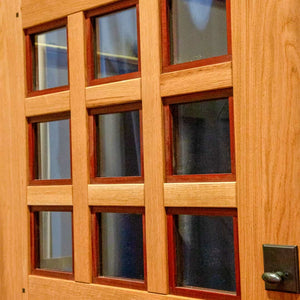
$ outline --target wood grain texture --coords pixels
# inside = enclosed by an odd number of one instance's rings
[[[19,299],[23,300],[27,299],[27,294],[22,294],[22,288],[27,289],[27,276],[29,265],[29,214],[26,203],[27,165],[27,153],[26,136],[27,128],[25,120],[24,102],[25,88],[25,61],[23,47],[23,37],[21,18],[16,18],[16,12],[19,12],[20,0],[1,0],[0,5],[0,101],[1,106],[0,117],[0,126],[1,130],[0,139],[0,224],[0,271],[1,285],[0,298],[4,300],[9,299],[15,300]]]
[[[229,62],[222,63],[213,65],[205,66],[167,73],[161,74],[161,96],[164,97],[177,95],[211,90],[216,89],[220,89],[227,88],[232,86],[232,64],[233,63]]]
[[[39,206],[44,205],[57,205],[55,206],[63,205],[65,206],[72,205],[72,185],[48,185],[46,186],[27,186],[27,205],[37,205]]]
[[[201,183],[164,183],[164,203],[166,207],[236,207],[236,186],[235,182],[205,182]]]
[[[56,93],[39,96],[26,98],[25,101],[25,113],[26,117],[36,116],[41,115],[57,113],[69,111],[70,110],[69,91],[64,91],[62,92]]]
[[[35,276],[31,275],[29,278],[29,300],[64,300],[68,299],[73,300],[139,300],[187,300],[191,298],[177,296],[156,294],[152,293],[124,288],[120,288],[109,286],[93,284],[86,284],[65,280]],[[202,298],[196,298],[200,300]]]
[[[237,189],[239,220],[240,254],[241,270],[241,292],[243,299],[262,299],[283,300],[300,299],[300,295],[264,291],[264,284],[260,276],[263,272],[263,264],[262,243],[290,245],[299,245],[300,239],[300,124],[300,37],[299,33],[300,25],[300,4],[299,0],[273,1],[240,1],[232,1],[233,70],[235,113],[235,122],[237,165]]]
[[[90,206],[144,206],[144,184],[90,184],[88,187],[88,202]]]
[[[89,108],[111,105],[116,105],[128,103],[136,101],[141,99],[141,81],[142,80],[139,78],[127,80],[111,83],[104,84],[96,86],[86,87],[86,106]]]
[[[23,27],[26,28],[57,19],[64,17],[73,13],[90,9],[94,8],[101,5],[105,5],[117,1],[117,0],[72,0],[61,1],[55,0],[51,1],[45,0],[23,0],[21,10],[22,8],[22,13]]]
[[[88,132],[87,128],[88,122],[88,118],[85,103],[85,36],[84,29],[85,19],[83,13],[79,12],[68,17],[68,30],[70,77],[70,92],[71,114],[71,134],[72,156],[73,203],[74,249],[74,272],[76,281],[87,282],[91,282],[92,273],[91,266],[91,247],[90,212],[88,206],[88,193],[89,171],[88,167],[89,163],[88,159],[89,155],[88,146]]]
[[[146,218],[146,232],[148,284],[148,291],[159,293],[168,293],[167,243],[167,228],[165,212],[163,200],[164,166],[164,148],[163,109],[160,94],[161,49],[160,44],[160,0],[155,0],[151,1],[147,0],[139,0],[140,22],[140,30],[142,91],[143,119],[144,166],[144,175]]]

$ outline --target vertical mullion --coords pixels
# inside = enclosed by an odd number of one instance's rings
[[[71,117],[71,123],[72,167],[73,196],[74,240],[74,273],[76,281],[85,282],[91,282],[92,278],[91,259],[92,259],[91,250],[91,233],[90,229],[91,225],[90,218],[90,214],[88,204],[88,192],[89,174],[88,159],[89,155],[88,148],[88,133],[87,129],[88,121],[88,117],[85,104],[85,24],[85,20],[83,12],[79,12],[68,16],[69,65],[70,75],[70,95]]]
[[[163,294],[168,293],[168,275],[167,252],[167,228],[163,194],[164,190],[164,174],[165,170],[164,155],[163,109],[160,92],[161,55],[160,40],[160,0],[155,0],[151,1],[147,0],[140,0],[139,3],[141,54],[141,67],[143,118],[144,167],[145,203],[146,227],[147,261],[147,279],[148,291]]]

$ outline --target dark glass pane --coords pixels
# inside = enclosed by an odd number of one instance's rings
[[[40,255],[39,268],[44,269],[60,271],[72,272],[73,268],[72,255],[72,212],[63,212],[43,211],[39,213],[39,253]]]
[[[70,168],[70,143],[69,120],[60,120],[56,121],[37,123],[36,128],[36,148],[37,152],[36,169],[36,179],[46,180],[49,179],[67,179],[71,177]]]
[[[100,231],[100,239],[101,243],[100,247],[101,267],[100,275],[108,277],[117,277],[133,279],[144,279],[143,244],[143,229],[142,214],[114,213],[101,213],[99,216],[101,230]]]
[[[101,78],[128,73],[134,72],[138,71],[138,57],[137,34],[136,9],[135,7],[131,8],[109,14],[95,18],[96,45],[95,62],[95,78]]]
[[[66,27],[61,28],[38,34],[34,35],[34,71],[33,86],[34,90],[41,90],[56,87],[68,85],[68,68],[67,45],[67,40]]]
[[[227,36],[226,13],[226,0],[169,0],[170,6],[170,40],[171,64],[175,64],[219,56],[227,54]]]
[[[176,262],[177,264],[177,286],[183,286],[200,287],[205,288],[229,291],[236,291],[235,274],[234,251],[233,224],[233,217],[213,216],[180,215],[175,217]]]
[[[140,134],[139,111],[131,111],[129,112],[116,113],[99,115],[96,118],[96,122],[98,130],[97,133],[97,176],[104,177],[136,176],[141,176],[140,138]]]
[[[231,173],[230,141],[229,112],[228,99],[219,99],[217,100],[202,101],[192,103],[171,105],[171,109],[173,117],[173,152],[174,160],[173,173],[178,175],[189,174]]]

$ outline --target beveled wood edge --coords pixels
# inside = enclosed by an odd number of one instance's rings
[[[88,202],[90,206],[144,206],[144,184],[88,184]]]
[[[93,86],[86,87],[86,107],[91,108],[103,106],[116,105],[134,102],[140,100],[141,100],[141,78],[136,78],[134,79],[130,79],[116,82]]]
[[[49,185],[45,186],[27,186],[27,205],[34,206],[53,206],[51,205],[60,206],[68,206],[72,205],[72,185]]]
[[[50,114],[59,113],[63,112],[70,111],[70,100],[69,102],[70,92],[68,91],[61,92],[42,95],[41,96],[29,97],[25,98],[25,113],[26,117],[30,117],[34,116]]]
[[[205,182],[201,183],[164,183],[164,205],[167,207],[214,207],[235,208],[237,207],[236,194],[236,182]]]
[[[232,87],[232,64],[233,63],[229,62],[222,63],[182,70],[166,73],[162,73],[160,78],[161,80],[160,85],[161,83],[160,91],[161,89],[161,97],[165,97],[190,93],[194,93],[198,92],[218,89],[222,89]]]

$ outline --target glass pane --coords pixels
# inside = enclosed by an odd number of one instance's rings
[[[34,35],[34,55],[33,86],[34,90],[42,90],[50,88],[68,85],[68,68],[67,45],[67,38],[66,27],[61,28],[38,34]]]
[[[98,115],[96,118],[96,122],[98,130],[97,135],[97,176],[104,177],[135,176],[141,176],[140,138],[140,132],[139,111],[132,111],[128,112],[117,113]]]
[[[217,100],[202,101],[192,103],[171,105],[173,120],[173,152],[174,160],[173,173],[178,175],[189,174],[231,173],[230,141],[229,112],[228,99],[219,99]]]
[[[100,229],[100,235],[99,239],[101,242],[100,248],[101,266],[100,276],[117,277],[144,280],[144,274],[143,243],[143,229],[142,214],[114,213],[99,213]]]
[[[134,72],[138,71],[138,57],[137,34],[136,9],[135,7],[131,8],[109,14],[95,18],[96,36],[95,70],[95,78],[101,78],[128,73]]]
[[[63,212],[43,211],[39,213],[39,254],[40,259],[39,264],[39,268],[44,269],[61,271],[72,272],[73,268],[72,255],[72,212]]]
[[[235,274],[234,251],[233,224],[233,218],[225,216],[206,216],[180,215],[175,217],[176,262],[177,266],[177,286],[187,286],[232,291],[236,291]]]
[[[46,180],[51,179],[67,179],[71,177],[70,168],[70,141],[69,120],[60,120],[56,121],[37,123],[36,142],[37,157],[36,158],[36,179]]]
[[[226,0],[169,0],[170,6],[170,40],[171,64],[175,64],[219,56],[227,54],[227,36],[226,13]]]

